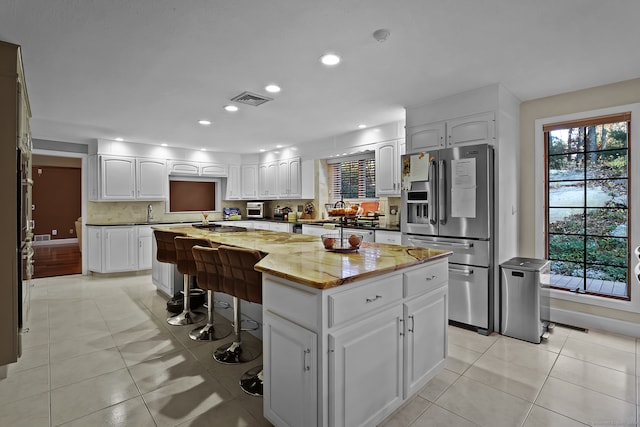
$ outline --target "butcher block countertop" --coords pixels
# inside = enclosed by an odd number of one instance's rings
[[[255,249],[267,254],[254,268],[258,271],[318,289],[325,289],[405,268],[448,257],[451,251],[377,243],[363,242],[358,252],[341,253],[331,252],[324,249],[320,237],[316,236],[264,230],[233,232],[215,232],[189,225],[187,226],[154,226],[155,229],[186,233],[189,236],[207,239],[216,244]]]

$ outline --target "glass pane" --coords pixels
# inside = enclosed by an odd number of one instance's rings
[[[549,207],[584,207],[584,181],[567,181],[565,182],[555,182],[549,184]]]
[[[627,267],[615,267],[592,264],[586,264],[586,270],[587,278],[613,282],[624,282],[626,285],[627,277]],[[598,292],[608,293],[612,293],[612,289],[603,289],[602,287],[598,290],[594,289],[597,285],[595,286],[591,286],[591,290]]]
[[[549,140],[548,151],[549,155],[565,153],[574,153],[584,151],[583,137],[581,133],[583,132],[581,128],[573,128],[569,129],[562,129],[554,130],[549,132]]]
[[[597,236],[628,237],[628,209],[598,209],[594,208],[587,210],[587,234]]]
[[[584,262],[584,237],[580,236],[554,235],[549,235],[548,257],[552,260],[563,261],[569,261]]]
[[[556,181],[579,180],[584,179],[584,165],[580,162],[576,161],[576,154],[568,154],[570,155],[549,156],[549,166],[548,164],[549,181]]]
[[[583,277],[584,273],[584,265],[579,263],[552,261],[550,267],[551,271],[550,284],[553,286],[574,290],[584,288],[584,281]]]
[[[565,208],[552,208],[548,209],[549,225],[548,229],[550,233],[565,234],[585,234],[584,223],[584,210],[581,208],[577,209]]]
[[[587,207],[627,207],[627,179],[622,180],[603,180],[587,181]]]
[[[628,178],[628,154],[626,149],[624,150],[609,150],[601,152],[593,152],[587,154],[587,178],[595,179],[618,178]]]
[[[598,150],[603,150],[621,148],[628,148],[628,129],[627,122],[619,122],[615,123],[611,123],[603,125],[603,129],[599,131],[602,133],[599,136],[597,147]]]
[[[587,237],[587,242],[586,261],[590,263],[611,265],[615,266],[626,267],[627,263],[627,238],[601,237]]]

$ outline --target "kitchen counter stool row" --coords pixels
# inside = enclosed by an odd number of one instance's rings
[[[231,333],[229,328],[214,322],[213,309],[214,303],[213,296],[214,292],[223,292],[233,297],[233,324],[234,339],[232,343],[220,346],[213,354],[213,358],[220,363],[229,364],[245,363],[255,359],[261,354],[261,346],[242,342],[241,315],[240,299],[260,304],[262,303],[262,274],[254,270],[254,266],[264,255],[259,251],[225,246],[213,247],[207,239],[187,237],[186,234],[168,231],[154,230],[154,235],[158,248],[157,261],[176,265],[178,271],[184,275],[183,311],[179,314],[168,318],[167,322],[172,325],[185,325],[197,323],[204,319],[204,314],[191,311],[190,304],[191,277],[195,276],[198,287],[207,291],[207,323],[191,331],[190,338],[197,341],[211,341],[224,338]],[[262,365],[245,372],[240,380],[241,388],[248,394],[262,397]]]

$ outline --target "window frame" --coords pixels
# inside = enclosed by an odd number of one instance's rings
[[[345,199],[357,201],[363,201],[376,199],[375,193],[376,165],[375,152],[367,152],[357,155],[353,155],[330,159],[327,159],[328,187],[328,196],[330,200],[338,200]],[[365,195],[356,197],[342,196],[334,191],[335,186],[333,168],[345,162],[351,162],[354,161],[373,161],[373,169],[370,173],[371,177],[373,180],[373,196],[366,196],[366,183],[365,186]],[[360,181],[363,177],[359,175],[359,187],[363,184]],[[366,170],[366,165],[364,169]]]
[[[640,120],[640,103],[624,105],[574,113],[535,120],[535,157],[534,161],[535,177],[534,189],[535,207],[535,257],[544,258],[546,247],[546,226],[545,222],[546,200],[545,165],[546,161],[544,134],[543,126],[555,123],[570,122],[594,117],[618,114],[627,112],[631,112],[631,124],[629,132],[629,151],[636,154],[630,156],[629,161],[629,226],[629,237],[631,252],[640,245],[640,224],[632,219],[640,214],[640,196],[632,197],[633,192],[640,186],[640,180],[633,180],[640,175]],[[629,292],[630,300],[620,300],[585,294],[579,294],[553,289],[548,290],[549,295],[555,299],[619,310],[640,313],[640,282],[634,272],[636,268],[640,265],[640,261],[632,255],[629,260],[630,275]]]

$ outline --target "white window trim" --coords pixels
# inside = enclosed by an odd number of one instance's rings
[[[635,218],[629,218],[631,226],[629,233],[632,255],[629,261],[631,274],[630,281],[630,301],[624,301],[552,289],[548,290],[550,297],[579,303],[620,310],[640,313],[640,283],[637,276],[633,273],[636,268],[640,268],[638,259],[633,254],[633,250],[640,245],[640,178],[640,125],[640,103],[625,105],[535,120],[535,257],[544,258],[545,254],[545,173],[544,140],[543,126],[552,123],[570,121],[599,116],[627,112],[631,112],[631,125],[629,146],[631,150],[631,162],[629,170],[630,182],[632,177],[636,179],[631,185],[629,195],[631,203],[629,207],[631,212],[635,213]]]

